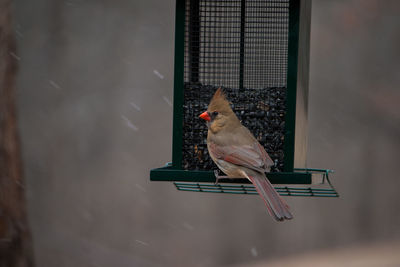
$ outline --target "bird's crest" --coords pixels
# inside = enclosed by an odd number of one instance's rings
[[[230,106],[230,102],[228,101],[224,92],[221,88],[221,87],[217,89],[212,98],[208,107],[208,111],[212,112],[215,111],[222,112],[226,112],[228,113],[232,111],[231,107]]]

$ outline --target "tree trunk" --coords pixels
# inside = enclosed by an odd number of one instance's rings
[[[28,225],[27,220],[22,172],[22,165],[20,155],[19,138],[18,140],[15,106],[15,80],[17,69],[17,62],[19,58],[16,54],[15,50],[16,46],[12,28],[11,13],[11,0],[0,0],[0,267],[24,267],[33,266],[32,242]]]

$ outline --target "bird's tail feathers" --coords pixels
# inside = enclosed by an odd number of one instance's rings
[[[275,218],[278,221],[282,221],[286,219],[288,220],[293,218],[293,216],[289,210],[289,206],[286,203],[280,196],[277,192],[264,174],[256,174],[258,175],[248,176],[248,177],[255,187],[257,191],[264,201],[271,216]]]

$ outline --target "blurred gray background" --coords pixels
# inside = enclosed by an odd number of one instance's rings
[[[400,179],[399,175],[400,145],[400,18],[400,1],[369,0],[313,1],[312,10],[309,115],[309,142],[308,167],[335,169],[333,180],[342,197],[338,199],[304,198],[286,198],[295,213],[295,220],[277,224],[267,215],[263,204],[257,196],[244,196],[178,192],[171,183],[149,182],[149,170],[171,161],[174,23],[175,1],[79,0],[58,1],[44,0],[19,0],[14,3],[14,17],[19,59],[18,98],[19,126],[22,144],[30,223],[32,228],[37,266],[228,266],[275,262],[304,253],[314,253],[374,244],[387,244],[400,240]]]

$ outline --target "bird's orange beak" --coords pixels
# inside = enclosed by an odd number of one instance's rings
[[[199,115],[199,117],[207,121],[211,121],[211,119],[207,111],[203,112],[203,113]]]

